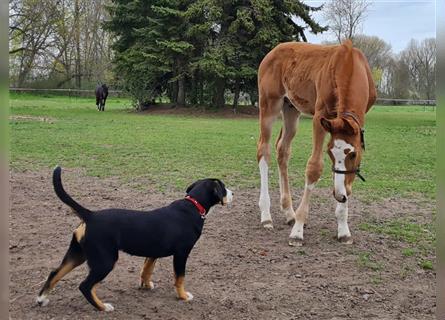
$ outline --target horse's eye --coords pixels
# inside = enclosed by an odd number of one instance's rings
[[[351,152],[350,155],[351,159],[355,159],[356,157],[356,152]]]

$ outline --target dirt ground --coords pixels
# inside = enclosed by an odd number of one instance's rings
[[[10,319],[294,319],[434,319],[435,305],[435,273],[419,267],[415,257],[403,257],[400,251],[408,245],[386,236],[360,231],[357,225],[372,218],[383,221],[388,219],[410,215],[419,222],[430,221],[433,204],[405,199],[390,199],[378,204],[366,205],[353,199],[350,205],[350,225],[354,239],[354,245],[339,244],[334,238],[336,230],[334,211],[335,206],[330,190],[319,190],[313,199],[309,223],[305,231],[305,246],[301,248],[289,247],[286,242],[291,228],[285,224],[278,207],[278,190],[272,191],[272,209],[275,225],[273,232],[265,230],[260,226],[257,204],[258,190],[235,190],[234,203],[229,207],[219,207],[206,221],[202,236],[193,250],[188,261],[185,289],[195,294],[192,302],[177,301],[173,286],[172,258],[158,260],[153,278],[156,288],[152,291],[138,289],[139,273],[143,258],[122,254],[114,270],[98,288],[97,292],[102,301],[114,304],[115,312],[99,313],[84,299],[77,287],[87,274],[85,264],[66,276],[55,288],[46,307],[40,307],[35,304],[35,298],[50,270],[58,265],[70,241],[72,231],[80,221],[56,197],[51,186],[51,172],[12,172],[11,177],[10,247]],[[78,170],[66,170],[63,175],[64,186],[73,197],[89,208],[122,207],[138,209],[149,209],[161,206],[184,195],[176,192],[161,193],[148,187],[144,192],[136,191],[129,185],[122,186],[117,179],[99,179],[85,176]],[[383,267],[379,270],[373,270],[357,263],[360,252],[369,252]],[[298,203],[302,190],[294,190],[294,202]]]

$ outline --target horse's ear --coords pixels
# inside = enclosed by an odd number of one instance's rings
[[[328,132],[332,133],[332,127],[333,129],[332,122],[332,121],[327,119],[323,117],[321,117],[320,120],[320,122],[323,128]]]
[[[342,118],[343,122],[343,130],[347,135],[351,135],[358,134],[360,128],[358,126],[354,121],[344,118]]]

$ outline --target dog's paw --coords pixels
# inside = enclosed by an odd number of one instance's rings
[[[141,289],[146,289],[153,290],[155,287],[154,283],[151,281],[148,282],[148,284],[143,281],[141,281],[140,286]]]
[[[186,292],[186,299],[185,297],[184,301],[189,301],[193,300],[194,296],[189,292]]]
[[[40,306],[45,306],[49,303],[49,299],[44,295],[43,295],[36,297],[36,303]]]
[[[102,311],[109,312],[114,311],[114,309],[113,305],[108,303],[104,303],[104,310]]]

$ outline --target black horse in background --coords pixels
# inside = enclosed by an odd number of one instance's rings
[[[96,99],[96,106],[97,106],[99,111],[104,111],[105,104],[108,94],[108,88],[106,84],[102,84],[97,86],[95,91]]]

